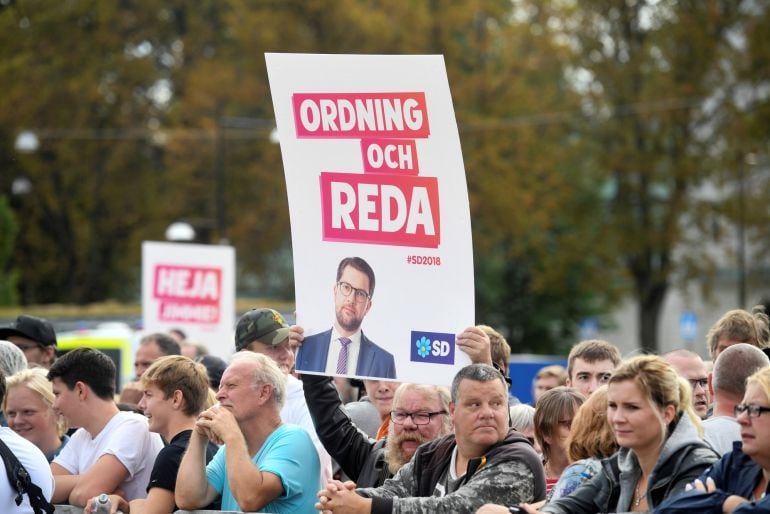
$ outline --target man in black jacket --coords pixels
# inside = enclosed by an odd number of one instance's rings
[[[419,447],[410,462],[403,466],[394,477],[377,488],[354,489],[356,484],[332,481],[319,493],[320,501],[315,507],[322,511],[370,514],[392,513],[413,514],[441,512],[471,513],[486,503],[493,502],[508,505],[515,505],[523,501],[539,501],[545,498],[545,480],[542,465],[531,444],[517,432],[508,428],[508,402],[507,385],[503,376],[491,366],[474,364],[461,369],[453,380],[450,410],[456,432]]]

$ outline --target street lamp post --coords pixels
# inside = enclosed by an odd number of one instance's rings
[[[218,115],[216,119],[215,151],[214,164],[215,190],[215,222],[218,240],[219,244],[228,244],[226,216],[226,177],[225,173],[226,153],[226,130],[231,129],[254,131],[258,133],[268,133],[268,140],[274,144],[279,144],[279,135],[272,120],[258,118],[238,117],[231,117]]]
[[[215,215],[217,236],[219,244],[228,244],[226,229],[225,212],[225,176],[224,169],[225,155],[224,118],[218,116],[217,121],[215,147],[214,172],[215,176]]]
[[[746,308],[747,296],[747,276],[746,253],[745,227],[746,223],[746,167],[754,166],[757,162],[756,154],[749,152],[743,159],[739,159],[738,168],[738,210],[737,214],[738,218],[737,223],[737,249],[738,293],[738,306],[741,308]]]

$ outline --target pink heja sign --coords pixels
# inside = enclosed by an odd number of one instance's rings
[[[158,320],[164,322],[218,323],[220,319],[220,301],[222,286],[221,270],[217,268],[194,266],[157,264],[154,269],[154,279],[153,296],[158,302]]]

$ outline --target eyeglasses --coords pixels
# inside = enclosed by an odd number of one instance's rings
[[[444,414],[448,413],[444,410],[440,411],[434,412],[407,413],[405,412],[391,411],[390,415],[393,422],[397,424],[403,424],[407,418],[411,418],[413,423],[416,425],[425,425],[429,423],[433,416]]]
[[[367,292],[361,289],[355,288],[350,284],[341,280],[337,285],[339,290],[343,296],[348,297],[353,293],[356,302],[360,303],[364,303],[371,298],[371,295]]]
[[[687,379],[690,383],[693,390],[694,390],[699,386],[703,388],[704,389],[706,389],[708,385],[708,378],[701,378],[699,379]]]
[[[757,418],[763,413],[770,412],[770,407],[742,403],[738,404],[734,407],[734,413],[736,417],[745,412],[747,412],[749,418]]]
[[[17,344],[16,346],[23,352],[25,352],[29,350],[38,349],[42,349],[44,345],[38,344],[33,343],[31,344]]]

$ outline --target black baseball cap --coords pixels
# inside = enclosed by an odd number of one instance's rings
[[[16,320],[6,327],[0,328],[0,339],[6,339],[10,336],[19,336],[27,338],[36,342],[44,346],[50,346],[57,347],[57,342],[55,332],[50,322],[44,319],[33,316],[25,315],[19,315]]]
[[[206,368],[210,386],[215,390],[219,389],[221,378],[228,364],[222,359],[213,355],[208,354],[196,358],[195,361],[201,363]]]
[[[236,351],[244,350],[249,344],[256,341],[273,346],[281,344],[288,336],[290,327],[280,313],[273,309],[268,308],[252,309],[245,313],[239,320],[236,327],[235,340]]]

